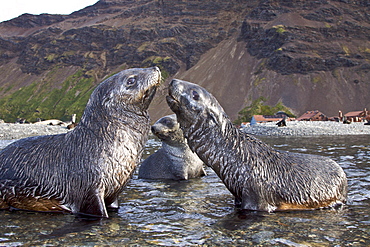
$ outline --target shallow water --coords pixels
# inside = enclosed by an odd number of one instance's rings
[[[110,212],[110,219],[85,221],[70,215],[46,214],[41,213],[0,211],[1,226],[0,231],[0,246],[126,246],[146,246],[150,245],[183,246],[207,245],[212,246],[256,246],[370,246],[370,135],[365,136],[325,137],[298,138],[294,137],[274,138],[263,137],[263,140],[281,150],[315,154],[331,157],[342,166],[348,176],[349,190],[348,204],[341,209],[335,210],[324,210],[270,213],[244,212],[234,209],[233,198],[213,172],[208,169],[208,176],[188,181],[157,181],[138,179],[136,174],[122,194],[118,212]],[[145,152],[144,158],[160,147],[160,143],[154,139],[150,139]]]

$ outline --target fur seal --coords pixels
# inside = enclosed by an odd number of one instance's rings
[[[343,169],[335,162],[329,158],[312,155],[278,151],[254,137],[242,132],[235,127],[215,98],[203,88],[195,84],[175,79],[169,84],[169,94],[166,98],[169,106],[175,114],[191,149],[196,152],[201,159],[216,172],[228,189],[235,197],[235,203],[243,209],[262,211],[304,210],[331,207],[343,204],[346,200],[347,194],[347,180]]]
[[[162,148],[144,160],[142,164],[140,165],[138,177],[140,178],[153,179],[162,179],[185,180],[202,176],[206,174],[203,167],[203,163],[196,154],[191,151],[176,119],[176,115],[174,114],[160,118],[151,128],[152,133],[158,137],[162,142]]]
[[[147,109],[153,98],[161,79],[161,73],[157,67],[144,69],[135,68],[122,71],[107,79],[98,85],[91,95],[79,124],[76,128],[65,134],[41,136],[25,138],[11,144],[0,152],[0,208],[50,212],[67,212],[84,216],[108,217],[107,207],[118,208],[118,196],[131,176],[139,161],[150,130],[150,122]]]

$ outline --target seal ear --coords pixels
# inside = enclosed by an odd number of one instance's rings
[[[216,125],[219,125],[218,120],[214,113],[210,111],[206,112],[209,114],[207,114],[209,119],[213,121]]]
[[[216,113],[211,109],[210,108],[207,112],[208,118],[212,120],[222,131],[226,128],[226,122],[224,118],[222,113]]]
[[[114,93],[112,91],[110,94],[102,97],[102,101],[101,104],[109,107],[111,106],[113,97],[114,97]]]

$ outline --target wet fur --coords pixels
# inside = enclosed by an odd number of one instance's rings
[[[196,154],[191,151],[176,119],[176,114],[171,115],[160,118],[152,127],[152,133],[156,135],[162,142],[162,147],[157,151],[144,160],[139,169],[139,178],[154,179],[161,179],[184,180],[203,176],[206,174],[203,167],[203,163]]]
[[[149,69],[132,69],[123,71],[107,79],[98,86],[92,94],[80,122],[75,129],[65,134],[33,137],[22,139],[9,145],[0,152],[0,208],[14,208],[26,210],[56,212],[70,212],[75,214],[91,216],[108,217],[107,207],[118,208],[117,199],[131,175],[140,159],[144,145],[147,140],[150,126],[147,109],[153,97],[160,80],[160,73],[158,67]],[[136,77],[136,83],[128,83],[128,78]]]
[[[234,126],[215,98],[203,88],[195,84],[174,79],[169,86],[169,95],[167,101],[170,107],[175,113],[190,147],[209,166],[214,170],[235,198],[236,205],[249,210],[268,211],[313,209],[336,206],[345,202],[347,195],[347,180],[343,169],[335,162],[329,158],[312,155],[278,151],[254,137],[242,132]]]

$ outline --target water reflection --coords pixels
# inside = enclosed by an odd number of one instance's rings
[[[120,197],[120,209],[116,212],[109,212],[110,218],[96,221],[88,221],[77,219],[71,215],[62,215],[22,212],[0,211],[0,218],[2,225],[0,232],[0,246],[52,246],[56,245],[71,246],[95,246],[107,245],[120,246],[124,245],[135,246],[151,245],[182,246],[208,245],[215,246],[236,245],[265,246],[370,246],[370,186],[370,145],[370,136],[295,138],[291,137],[262,139],[281,150],[315,154],[327,156],[337,161],[344,169],[348,177],[349,189],[348,205],[338,210],[325,210],[271,213],[255,212],[247,212],[234,209],[232,197],[220,180],[211,170],[207,169],[208,176],[188,181],[158,181],[138,179],[136,173]],[[144,158],[159,148],[161,144],[153,137],[148,144],[144,153]]]

